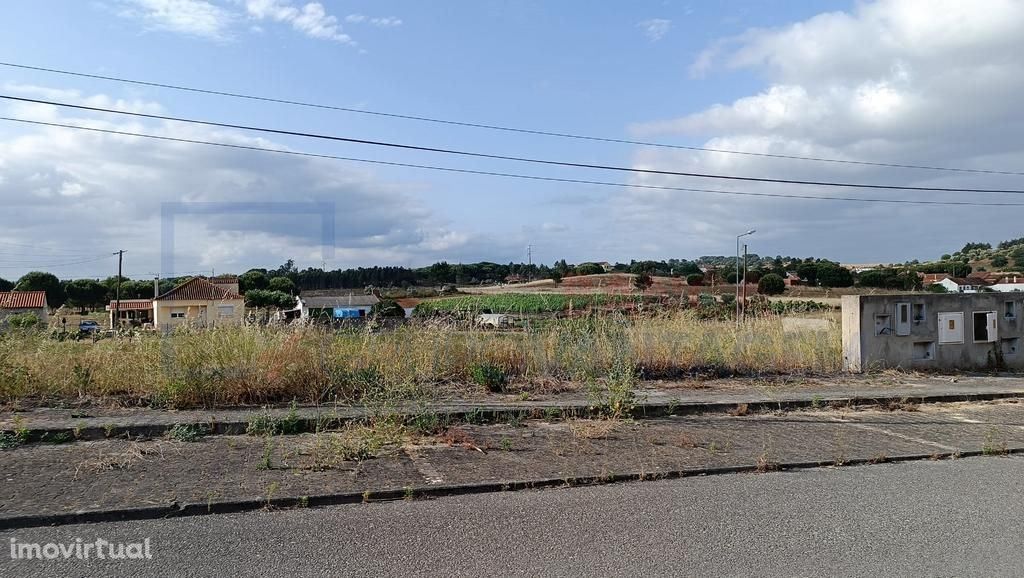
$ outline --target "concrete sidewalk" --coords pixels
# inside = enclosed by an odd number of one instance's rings
[[[280,507],[304,507],[378,500],[413,499],[448,495],[728,473],[982,455],[999,456],[1024,450],[1024,405],[1013,399],[995,402],[922,405],[909,411],[845,408],[743,415],[718,414],[679,416],[632,421],[611,420],[525,421],[521,423],[465,424],[446,428],[437,434],[384,445],[370,454],[353,452],[349,437],[334,432],[280,436],[211,436],[192,443],[163,439],[143,441],[105,440],[58,445],[31,444],[4,451],[5,471],[0,493],[0,529],[122,519],[159,518]]]
[[[636,391],[630,417],[639,419],[665,416],[731,412],[741,405],[751,412],[839,406],[910,404],[965,401],[982,401],[1024,396],[1024,377],[1012,376],[904,377],[842,376],[780,385],[748,379],[726,379],[703,382],[643,382]],[[87,407],[74,409],[40,408],[17,412],[0,412],[0,432],[18,436],[25,441],[62,442],[163,436],[176,425],[200,426],[210,435],[245,434],[251,420],[265,416],[275,420],[290,420],[294,432],[309,432],[336,427],[380,413],[381,409],[355,405],[324,405],[320,406],[230,408],[180,411],[143,408],[119,408]],[[386,408],[390,414],[410,418],[428,414],[446,422],[491,422],[534,417],[583,417],[599,415],[601,408],[581,390],[523,400],[514,395],[480,395],[472,399],[443,399],[430,402],[401,404]]]

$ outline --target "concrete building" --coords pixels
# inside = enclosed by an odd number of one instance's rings
[[[1020,353],[1021,339],[1024,335],[1024,322],[1021,317],[1024,306],[1024,293],[982,293],[890,295],[851,295],[842,297],[842,338],[844,371],[859,372],[875,368],[898,367],[906,369],[969,370],[1005,368],[1024,369],[1024,354]]]
[[[0,292],[0,326],[5,325],[7,316],[25,313],[31,313],[39,318],[41,326],[45,327],[48,321],[48,308],[45,291],[12,291],[10,292]]]
[[[308,291],[297,297],[299,317],[304,320],[310,319],[324,321],[358,318],[363,318],[369,316],[373,306],[381,301],[375,296],[348,292],[341,293],[330,290],[322,291]]]
[[[153,323],[154,300],[150,299],[123,299],[118,302],[112,301],[105,307],[109,314],[109,327],[113,328],[120,326],[139,326]],[[117,310],[118,318],[118,323],[115,324],[115,309]]]
[[[203,278],[195,277],[181,284],[153,300],[153,321],[156,328],[167,330],[183,324],[206,326],[218,324],[236,324],[241,322],[245,316],[244,298],[240,295],[218,286]]]

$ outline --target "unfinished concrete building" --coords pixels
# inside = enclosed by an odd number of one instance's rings
[[[843,362],[845,371],[858,372],[876,368],[932,369],[942,370],[1024,369],[1024,356],[1020,352],[1021,339],[1024,335],[1021,313],[1024,306],[1024,292],[990,293],[967,294],[857,295],[842,296],[842,330]]]

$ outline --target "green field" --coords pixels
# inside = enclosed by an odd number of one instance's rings
[[[596,306],[636,303],[641,297],[622,295],[594,294],[569,295],[565,294],[508,294],[476,295],[436,299],[420,302],[415,309],[415,315],[422,316],[440,313],[468,312],[473,313],[488,310],[494,313],[507,313],[530,314],[563,312],[572,309],[576,310]]]

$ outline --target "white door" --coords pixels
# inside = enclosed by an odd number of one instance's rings
[[[963,312],[938,312],[939,344],[961,344],[964,340],[964,316]]]
[[[911,322],[910,303],[896,303],[896,313],[895,334],[898,336],[908,336],[911,332]]]

